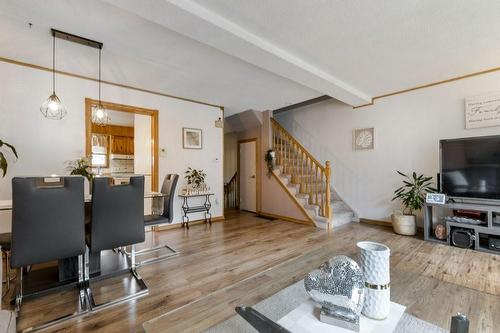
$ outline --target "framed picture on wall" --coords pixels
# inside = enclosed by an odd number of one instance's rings
[[[357,151],[368,150],[373,150],[374,148],[375,132],[374,128],[364,128],[360,129],[354,129],[353,132],[353,150]]]
[[[500,92],[494,92],[465,98],[465,125],[466,129],[484,128],[485,127],[500,126]]]
[[[183,148],[186,149],[202,149],[202,130],[200,129],[187,128],[183,128]]]

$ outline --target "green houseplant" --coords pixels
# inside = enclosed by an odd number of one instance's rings
[[[195,189],[199,189],[204,183],[205,185],[206,172],[205,174],[203,170],[192,169],[191,167],[188,167],[187,171],[185,173],[185,178],[187,182],[188,185]]]
[[[0,141],[0,169],[2,173],[2,179],[6,175],[8,167],[8,162],[6,157],[5,154],[8,148],[15,157],[17,160],[18,156],[18,155],[16,150],[14,146],[8,143],[1,140]]]
[[[83,157],[72,161],[69,161],[68,164],[67,171],[69,171],[70,175],[79,175],[84,177],[89,181],[90,185],[94,176],[91,166],[88,159]]]
[[[403,185],[395,190],[393,200],[400,200],[404,207],[402,214],[394,213],[392,216],[393,227],[396,233],[406,235],[415,235],[416,231],[416,217],[414,213],[421,210],[424,206],[426,193],[434,193],[438,191],[432,186],[432,177],[428,177],[423,175],[418,175],[414,171],[411,175],[407,175],[399,171],[396,172],[403,177]]]

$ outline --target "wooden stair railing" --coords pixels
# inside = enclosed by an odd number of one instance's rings
[[[299,192],[308,195],[309,205],[315,205],[319,207],[319,215],[330,220],[332,215],[330,202],[331,198],[330,186],[331,178],[331,169],[330,162],[326,161],[324,166],[317,160],[285,129],[274,119],[271,119],[272,128],[273,148],[276,152],[277,164],[283,168],[283,173],[291,175],[291,183],[300,184]]]
[[[239,196],[238,181],[237,172],[235,172],[235,173],[229,181],[224,186],[224,208],[228,209],[229,208],[239,208]]]

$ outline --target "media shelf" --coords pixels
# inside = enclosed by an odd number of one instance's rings
[[[469,203],[456,203],[437,204],[425,204],[424,209],[424,240],[446,245],[452,245],[450,236],[453,229],[467,229],[474,234],[475,238],[473,249],[484,252],[496,254],[500,254],[500,251],[490,250],[488,243],[490,236],[500,238],[500,205],[477,204]],[[453,215],[453,210],[463,210],[480,212],[483,217],[483,224],[476,224],[464,223],[453,221],[445,221],[444,217]],[[435,238],[434,230],[437,224],[442,224],[446,226],[447,236],[445,240]]]

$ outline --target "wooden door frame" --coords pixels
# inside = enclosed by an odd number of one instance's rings
[[[151,147],[151,158],[152,191],[158,191],[158,180],[159,158],[159,151],[158,147],[159,143],[158,118],[158,110],[153,109],[149,109],[133,106],[103,101],[101,101],[102,106],[106,109],[117,111],[151,116],[151,136],[152,140]],[[86,156],[90,156],[91,152],[91,144],[92,112],[92,106],[96,105],[100,101],[88,98],[85,98],[85,125],[86,139],[85,148]]]
[[[240,159],[240,148],[243,143],[255,142],[256,150],[256,213],[259,214],[260,212],[260,171],[259,166],[260,168],[259,153],[259,142],[257,138],[251,138],[249,139],[238,140],[237,157],[237,167],[238,189],[238,196],[241,201],[241,182]],[[239,205],[239,206],[241,210],[241,205]]]

